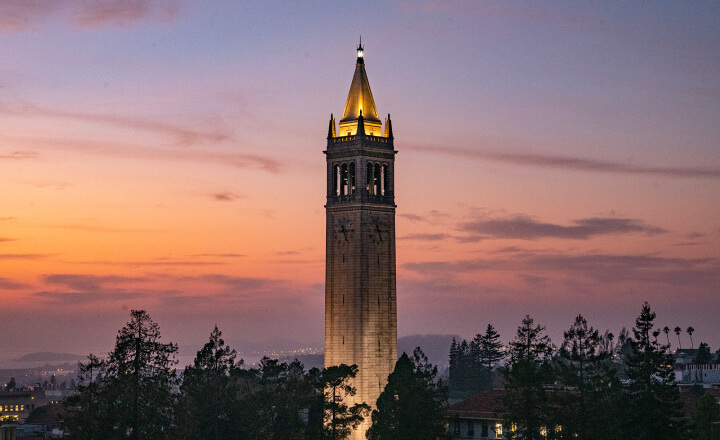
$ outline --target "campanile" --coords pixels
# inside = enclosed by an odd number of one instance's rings
[[[357,62],[342,118],[337,126],[332,114],[328,130],[326,155],[327,165],[326,244],[325,321],[325,366],[344,364],[359,366],[359,372],[353,383],[357,390],[355,399],[347,403],[364,402],[373,407],[397,361],[396,255],[395,250],[394,148],[390,116],[386,119],[383,132],[366,74],[362,44],[357,47]],[[365,432],[370,425],[369,418],[352,434],[351,439],[365,439]]]

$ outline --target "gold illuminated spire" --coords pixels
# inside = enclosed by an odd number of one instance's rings
[[[357,46],[357,62],[349,93],[347,99],[343,115],[339,122],[340,130],[339,136],[355,135],[357,131],[357,124],[361,110],[364,121],[365,132],[370,135],[380,136],[381,132],[381,122],[379,118],[367,77],[364,62],[363,47],[361,43]]]

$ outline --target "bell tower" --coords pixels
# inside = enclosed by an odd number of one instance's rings
[[[327,167],[326,244],[325,323],[325,367],[343,364],[359,366],[359,371],[353,383],[357,391],[355,399],[347,403],[364,402],[374,407],[397,360],[396,256],[395,244],[394,160],[395,154],[390,116],[386,119],[384,134],[371,92],[365,68],[363,47],[361,43],[357,49],[357,62],[342,118],[337,129],[332,114],[328,130],[326,155]],[[369,418],[352,434],[351,439],[365,439],[365,432],[371,424]]]

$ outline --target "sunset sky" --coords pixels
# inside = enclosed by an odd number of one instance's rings
[[[355,66],[355,47],[362,34],[367,73],[380,116],[392,114],[396,156],[398,335],[438,333],[471,337],[492,322],[507,342],[526,313],[545,326],[556,344],[578,313],[600,330],[631,328],[644,300],[655,309],[659,326],[695,327],[694,339],[720,349],[720,2],[497,2],[473,1],[266,2],[165,0],[2,0],[0,10],[0,352],[58,351],[106,353],[132,309],[146,309],[161,328],[163,339],[196,350],[217,323],[227,340],[266,343],[282,338],[321,349],[323,341],[325,230],[325,141],[330,114],[341,115]]]

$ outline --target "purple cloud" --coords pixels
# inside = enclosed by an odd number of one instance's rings
[[[457,156],[480,160],[499,162],[514,165],[575,170],[625,174],[646,175],[662,177],[701,178],[720,178],[720,168],[706,167],[666,167],[647,165],[635,165],[566,156],[556,156],[537,154],[507,153],[483,150],[473,150],[450,147],[420,146],[414,148],[419,151]]]
[[[44,20],[59,20],[80,28],[89,29],[112,26],[116,27],[127,28],[145,21],[169,22],[177,18],[179,9],[176,0],[55,0],[51,1],[41,0],[3,0],[0,4],[0,31],[8,32],[25,30],[40,27]]]
[[[410,234],[397,238],[403,240],[428,241],[439,241],[447,239],[451,237],[450,235],[443,233],[429,234],[431,233],[419,233],[415,234]]]
[[[635,233],[639,232],[651,235],[665,233],[664,229],[646,224],[640,220],[624,218],[604,218],[596,217],[585,219],[575,220],[572,225],[562,225],[539,222],[526,215],[520,215],[505,219],[483,220],[463,223],[458,227],[463,231],[475,234],[482,234],[496,238],[532,240],[544,238],[556,238],[580,240],[586,240],[594,236],[602,235]]]
[[[211,196],[214,200],[219,201],[233,201],[238,199],[242,197],[232,192],[224,192],[222,193],[217,193],[211,194]]]

